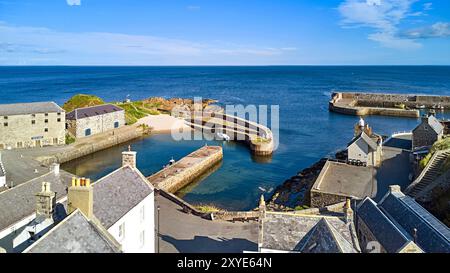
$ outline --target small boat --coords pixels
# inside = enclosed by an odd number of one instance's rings
[[[170,166],[174,164],[175,163],[175,159],[174,161],[173,156],[171,160],[170,160],[168,165]]]
[[[426,108],[425,105],[419,105],[421,106],[417,106],[417,108],[421,109],[425,109]]]
[[[217,132],[219,133],[216,133],[217,138],[222,139],[220,140],[230,141],[230,136],[226,135],[228,134]]]

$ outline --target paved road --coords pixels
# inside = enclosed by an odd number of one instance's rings
[[[241,253],[246,250],[253,251],[257,251],[258,230],[258,226],[257,222],[247,223],[235,223],[220,221],[212,221],[203,219],[199,217],[181,212],[181,207],[161,196],[156,196],[156,204],[161,207],[160,214],[160,228],[161,238],[159,242],[161,253]]]
[[[410,153],[404,150],[388,147],[383,147],[383,160],[382,164],[379,169],[376,176],[377,182],[377,192],[376,196],[374,200],[379,202],[388,190],[389,185],[400,185],[402,190],[406,189],[406,188],[411,182],[409,179],[409,175],[412,171],[410,162],[409,161],[409,155]]]

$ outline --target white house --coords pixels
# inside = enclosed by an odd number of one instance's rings
[[[115,171],[102,178],[91,185],[89,180],[78,179],[69,189],[68,196],[68,213],[79,209],[89,218],[97,219],[102,226],[121,244],[121,250],[125,253],[155,253],[155,247],[154,195],[154,188],[136,167],[136,152],[128,151],[123,152],[123,166]]]
[[[378,136],[373,137],[369,137],[363,130],[349,143],[347,147],[348,155],[348,161],[358,161],[369,166],[378,166],[381,162],[382,146],[381,142],[381,138],[377,137]]]

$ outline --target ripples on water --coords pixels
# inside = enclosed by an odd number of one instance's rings
[[[450,95],[450,67],[363,67],[350,66],[346,67],[0,67],[0,103],[53,100],[61,104],[73,95],[79,93],[95,94],[109,101],[122,101],[129,93],[132,99],[140,99],[152,96],[191,98],[195,96],[217,99],[224,104],[251,104],[280,105],[280,145],[269,163],[263,163],[251,156],[246,146],[238,144],[226,144],[224,148],[224,162],[218,170],[187,192],[183,192],[184,198],[190,202],[213,203],[220,207],[231,209],[250,209],[256,206],[262,188],[267,189],[273,188],[302,169],[345,146],[351,139],[356,117],[330,113],[327,108],[329,97],[332,91],[357,91],[434,94]],[[206,143],[201,141],[174,142],[168,135],[159,135],[133,142],[133,149],[138,150],[138,166],[145,175],[156,172],[173,157],[178,160]],[[70,163],[66,168],[96,179],[120,166],[120,154],[127,144]],[[419,121],[415,119],[410,119],[372,116],[367,118],[368,123],[380,134],[388,135],[396,131],[411,130]]]

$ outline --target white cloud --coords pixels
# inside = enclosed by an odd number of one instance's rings
[[[188,6],[187,9],[193,11],[200,10],[201,7],[199,6]]]
[[[345,0],[338,8],[339,11],[343,18],[342,25],[345,27],[367,27],[372,29],[375,31],[368,36],[369,39],[377,42],[386,47],[401,49],[408,48],[408,49],[420,47],[420,44],[408,38],[398,37],[398,27],[403,20],[410,16],[417,16],[421,14],[417,13],[411,13],[411,6],[418,0]]]
[[[450,23],[439,22],[429,26],[405,31],[401,33],[401,36],[406,37],[413,39],[420,39],[437,38],[441,38],[450,37]]]
[[[37,60],[42,60],[43,55],[58,64],[186,64],[222,64],[270,62],[275,58],[288,53],[295,48],[285,47],[263,47],[242,45],[219,42],[203,43],[145,35],[131,35],[119,33],[95,32],[85,32],[81,33],[56,31],[46,28],[13,26],[0,22],[0,36],[3,40],[0,44],[0,64],[13,64],[25,59],[30,61]]]
[[[432,6],[433,4],[430,2],[426,3],[424,3],[423,8],[424,6],[424,10],[429,11],[427,10],[432,10],[433,9]]]
[[[80,6],[81,4],[81,0],[66,0],[67,4],[71,6]]]

